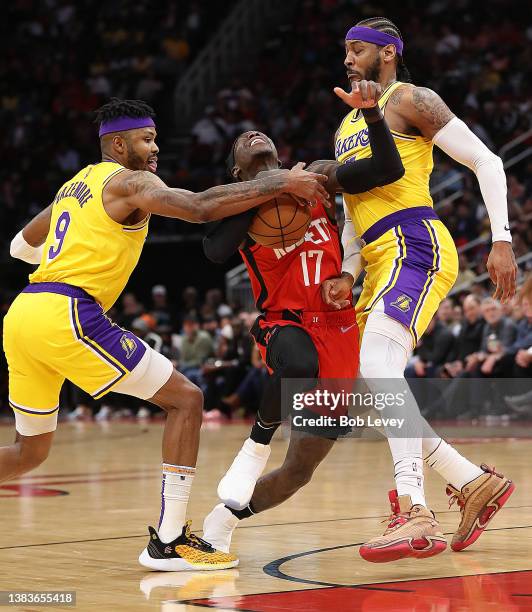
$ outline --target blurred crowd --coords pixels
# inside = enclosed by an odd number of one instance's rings
[[[528,275],[515,299],[503,304],[487,295],[480,285],[476,286],[474,293],[463,293],[455,300],[448,298],[443,301],[411,358],[405,373],[406,377],[421,382],[413,387],[420,393],[419,402],[427,416],[441,419],[456,418],[469,420],[487,416],[508,419],[520,417],[532,417],[532,275]],[[423,385],[423,379],[452,379],[452,383],[438,386],[445,390],[442,398],[432,385]],[[502,384],[500,379],[511,379]]]
[[[516,0],[489,0],[480,3],[473,0],[432,0],[423,3],[408,1],[400,3],[383,2],[367,3],[356,0],[297,0],[297,19],[281,28],[264,47],[259,64],[250,78],[235,79],[224,87],[191,129],[192,144],[181,161],[174,179],[179,185],[200,189],[210,186],[214,177],[220,182],[226,180],[224,161],[228,148],[237,134],[250,129],[261,129],[274,140],[284,167],[297,162],[331,158],[333,135],[347,109],[331,91],[334,85],[347,85],[343,64],[345,32],[358,20],[379,14],[389,17],[400,28],[405,44],[404,58],[414,83],[433,88],[492,150],[497,151],[507,142],[532,128],[532,27],[526,28],[522,18],[522,4]],[[432,187],[454,177],[455,181],[436,195],[436,204],[459,188],[463,195],[437,210],[460,247],[479,236],[490,237],[490,226],[474,174],[449,159],[435,147],[435,169],[432,179]],[[525,159],[508,170],[508,199],[516,257],[526,255],[532,248],[532,163]],[[478,274],[484,272],[489,242],[463,253],[461,266]],[[510,157],[532,145],[532,135],[512,151]]]
[[[94,162],[98,154],[98,139],[92,113],[112,96],[143,99],[156,109],[159,138],[164,150],[164,139],[173,132],[174,112],[173,92],[177,81],[231,7],[232,1],[206,4],[192,0],[127,1],[67,0],[14,0],[3,5],[0,23],[0,155],[0,231],[6,239],[31,216],[49,204],[59,186],[86,164]]]
[[[414,82],[433,88],[493,151],[531,128],[532,72],[532,29],[523,22],[523,4],[515,0],[440,0],[366,3],[361,0],[294,0],[296,18],[278,29],[265,44],[252,71],[242,62],[242,74],[226,84],[191,127],[188,144],[160,166],[164,177],[173,186],[199,190],[227,181],[225,158],[232,141],[242,131],[259,128],[274,138],[283,165],[333,156],[332,137],[346,109],[332,92],[333,85],[347,85],[343,63],[343,35],[355,21],[384,13],[400,27],[405,44],[405,60]],[[0,227],[5,243],[29,217],[48,204],[60,183],[96,156],[98,138],[89,113],[111,96],[143,98],[156,109],[160,144],[173,133],[174,86],[233,3],[203,3],[190,0],[130,3],[118,0],[102,3],[91,0],[16,0],[5,5],[0,23],[2,61],[0,67]],[[257,313],[242,311],[237,305],[224,303],[221,290],[185,287],[179,300],[162,285],[153,286],[150,303],[142,304],[132,292],[124,294],[111,316],[167,356],[205,392],[205,414],[218,418],[256,411],[266,371],[247,333]],[[493,409],[486,378],[525,380],[531,375],[531,335],[532,315],[530,294],[505,306],[491,299],[481,284],[443,303],[407,370],[412,379],[443,378],[480,381],[468,402],[450,402],[447,416],[471,418]],[[438,201],[460,188],[462,195],[439,211],[459,247],[480,236],[489,236],[489,225],[474,175],[436,151],[433,186],[454,177],[455,181],[439,194]],[[528,254],[532,246],[532,163],[525,159],[508,170],[508,198],[516,257]],[[61,404],[73,408],[72,417],[105,419],[128,415],[149,416],[154,407],[124,396],[112,395],[96,403],[72,386],[65,387]],[[484,272],[489,241],[461,254],[458,285],[471,283],[477,273]],[[532,402],[525,387],[498,399],[495,411],[519,415],[532,410]],[[159,219],[151,231],[177,231],[174,223]],[[5,366],[2,362],[0,382],[3,405],[7,394]],[[519,154],[532,143],[528,137],[511,154]]]

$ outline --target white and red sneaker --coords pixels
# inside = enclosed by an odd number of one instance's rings
[[[359,550],[361,557],[368,561],[378,563],[389,562],[404,558],[427,558],[443,552],[448,546],[433,513],[420,504],[413,505],[409,495],[398,496],[397,490],[392,490],[388,494],[392,511],[387,528],[382,536],[378,536],[365,543]]]

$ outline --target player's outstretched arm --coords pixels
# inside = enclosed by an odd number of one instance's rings
[[[505,302],[515,295],[517,268],[511,244],[511,236],[508,217],[506,180],[502,160],[490,150],[468,127],[465,123],[454,115],[438,94],[428,88],[420,87],[402,87],[397,92],[403,92],[395,105],[400,115],[426,138],[431,140],[453,159],[471,169],[476,175],[491,224],[493,246],[487,264],[487,269],[496,287],[494,297]]]
[[[13,239],[10,246],[10,256],[20,259],[28,263],[36,264],[40,263],[44,243],[49,232],[52,209],[52,204],[40,212],[30,221],[26,225]]]
[[[151,173],[144,171],[124,171],[111,180],[106,189],[105,198],[107,204],[109,199],[123,203],[133,210],[140,209],[148,213],[185,220],[191,222],[202,223],[238,214],[263,203],[283,193],[289,193],[311,202],[319,198],[327,199],[328,195],[322,184],[328,180],[326,176],[303,170],[304,164],[300,162],[290,170],[284,170],[250,181],[218,186],[199,193],[170,188],[160,179]]]

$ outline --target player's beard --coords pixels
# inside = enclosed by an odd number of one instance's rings
[[[135,170],[149,170],[147,163],[147,159],[145,160],[139,155],[135,152],[134,148],[129,144],[131,143],[126,142],[128,158],[127,162],[130,169]]]
[[[382,66],[381,58],[379,54],[377,54],[374,63],[367,69],[365,77],[366,80],[371,81],[378,83],[380,79],[381,66]]]

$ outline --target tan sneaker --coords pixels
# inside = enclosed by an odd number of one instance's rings
[[[482,463],[481,468],[485,473],[465,485],[460,491],[451,485],[447,484],[447,494],[450,495],[449,508],[457,501],[461,514],[461,522],[452,539],[451,547],[454,552],[463,550],[475,542],[480,536],[491,520],[507,501],[515,489],[515,484],[504,476],[495,472],[494,468],[490,468]]]
[[[433,513],[421,505],[412,505],[411,499],[409,495],[398,496],[397,491],[393,490],[388,493],[392,511],[388,526],[383,535],[374,538],[359,548],[360,554],[365,560],[378,563],[387,562],[409,557],[418,558],[426,558],[443,552],[448,546]]]

